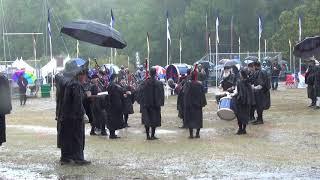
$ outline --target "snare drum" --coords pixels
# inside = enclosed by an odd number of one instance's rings
[[[220,101],[218,109],[217,114],[220,118],[220,119],[230,121],[235,119],[236,117],[235,113],[234,112],[231,108],[232,104],[232,98],[230,97],[224,97],[220,99]]]

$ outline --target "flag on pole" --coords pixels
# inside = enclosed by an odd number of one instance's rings
[[[47,23],[48,28],[47,26],[48,30],[48,34],[50,39],[51,39],[51,34],[52,36],[51,32],[52,34],[51,29],[51,22],[50,13],[50,9],[48,9],[48,23],[47,21],[48,25]]]
[[[262,24],[261,17],[259,17],[259,40],[262,36],[263,28],[262,29]]]
[[[112,9],[111,10],[111,14],[110,25],[113,29],[115,21],[115,20]]]
[[[219,19],[217,16],[216,21],[216,43],[219,44]]]
[[[169,28],[169,17],[168,10],[166,15],[167,17],[167,38],[170,42],[171,45],[171,38]]]
[[[301,17],[299,17],[299,41],[303,40],[302,39],[302,26]]]

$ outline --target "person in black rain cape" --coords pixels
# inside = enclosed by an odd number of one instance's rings
[[[125,127],[131,127],[128,124],[128,122],[129,114],[133,114],[134,112],[133,106],[134,100],[134,92],[133,88],[126,83],[126,79],[121,79],[120,82],[120,84],[123,89],[126,93],[126,95],[123,99],[123,106],[124,104],[123,111],[124,119],[125,123]]]
[[[252,122],[253,125],[257,125],[262,124],[264,123],[263,118],[263,111],[269,109],[271,104],[270,93],[271,85],[271,81],[266,71],[261,69],[261,65],[260,62],[254,62],[254,67],[255,71],[254,76],[253,85],[255,100],[255,107],[258,116],[256,121]]]
[[[100,134],[103,136],[107,136],[106,129],[106,121],[107,117],[106,106],[106,100],[105,96],[97,96],[98,94],[99,93],[104,91],[104,88],[100,82],[99,84],[99,76],[97,75],[95,75],[91,77],[91,84],[90,91],[92,96],[96,96],[95,97],[90,99],[90,103],[91,115],[93,119],[93,124],[95,125],[91,127],[94,127],[100,129]],[[92,135],[96,135],[95,130],[96,129],[92,129],[90,134]]]
[[[309,107],[315,107],[316,105],[316,100],[314,82],[315,82],[316,66],[316,62],[315,61],[311,61],[305,75],[305,82],[308,86],[307,87],[307,94],[309,99],[311,99],[311,105],[310,103]]]
[[[252,63],[249,63],[247,68],[248,74],[248,81],[250,85],[253,85],[254,83],[254,77],[255,79],[254,74],[255,74],[254,69],[254,61],[250,62]],[[254,117],[255,109],[255,99],[253,95],[253,103],[250,109],[250,115],[249,122],[255,121],[255,115]]]
[[[67,62],[64,69],[63,74],[62,81],[61,79],[59,85],[63,85],[63,87],[59,89],[59,94],[56,98],[63,98],[56,101],[60,103],[60,108],[57,108],[58,113],[58,121],[60,124],[59,131],[58,144],[61,149],[61,156],[60,161],[61,165],[67,164],[86,165],[92,163],[84,159],[85,134],[85,130],[84,117],[85,111],[83,105],[83,101],[86,97],[86,95],[82,85],[85,83],[87,76],[88,62],[81,59],[76,59]]]
[[[197,80],[198,72],[197,73],[197,68],[195,68],[191,75],[191,80],[188,80],[185,85],[184,90],[184,116],[186,127],[189,128],[189,132],[190,134],[189,138],[194,138],[193,133],[193,129],[196,129],[196,134],[195,138],[200,138],[200,129],[203,128],[203,113],[202,108],[206,106],[207,104],[206,100],[204,87],[203,87],[201,82]]]
[[[2,143],[6,142],[6,129],[5,116],[10,113],[12,109],[11,98],[11,92],[9,82],[7,78],[7,77],[2,74],[0,74],[0,100],[1,98],[0,105],[0,145],[1,147]]]
[[[141,111],[142,109],[142,120],[145,126],[147,140],[154,140],[158,139],[155,135],[156,128],[161,126],[161,108],[164,104],[164,89],[163,84],[162,82],[157,80],[156,74],[156,70],[155,68],[151,68],[150,73],[150,77],[147,78],[139,87],[139,92],[138,103],[142,106]],[[151,129],[151,137],[150,134],[150,127]]]
[[[176,89],[178,95],[177,99],[177,103],[178,117],[182,119],[182,126],[179,128],[186,128],[186,124],[184,118],[184,90],[183,90],[186,83],[188,81],[192,78],[190,77],[191,71],[191,69],[188,69],[187,74],[187,76],[183,78],[179,84],[178,85]]]
[[[123,117],[123,107],[124,107],[123,103],[123,99],[126,95],[124,91],[121,86],[117,83],[117,76],[116,74],[112,74],[110,80],[111,81],[108,87],[107,88],[110,106],[108,108],[108,112],[107,129],[108,127],[110,133],[109,138],[111,139],[115,139],[120,138],[115,133],[115,131],[121,129],[125,128],[125,125]]]
[[[239,135],[246,134],[246,127],[250,118],[250,111],[252,106],[254,102],[253,92],[251,84],[250,84],[248,76],[249,72],[246,70],[241,70],[240,73],[240,79],[237,83],[235,92],[230,95],[233,97],[233,101],[234,105],[233,104],[233,109],[235,112],[238,122],[239,129],[238,130],[237,134]]]

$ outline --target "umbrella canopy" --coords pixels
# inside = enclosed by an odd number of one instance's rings
[[[77,20],[63,26],[61,30],[61,33],[63,33],[72,37],[78,40],[86,42],[100,46],[107,47],[122,49],[126,47],[126,43],[122,37],[121,37],[120,33],[111,27],[105,24],[99,23],[94,21],[86,20]]]
[[[217,63],[222,64],[224,64],[231,59],[222,59]]]
[[[28,82],[28,84],[33,84],[37,78],[36,77],[33,73],[29,72],[25,72],[25,70],[17,70],[14,74],[13,72],[12,78],[14,82],[17,82],[18,81],[20,76],[23,76]]]
[[[249,60],[245,60],[244,63],[248,65],[249,64],[253,63],[255,61]]]
[[[233,66],[239,64],[239,62],[235,60],[229,60],[225,62],[224,66]]]
[[[307,38],[295,45],[293,53],[296,57],[304,58],[308,58],[314,56],[320,55],[320,36],[316,36],[314,37],[309,37]]]
[[[258,61],[258,57],[254,56],[249,56],[244,59],[247,60]]]

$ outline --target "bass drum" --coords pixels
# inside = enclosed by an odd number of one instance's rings
[[[231,109],[232,105],[232,98],[230,97],[224,97],[220,99],[219,105],[218,109],[217,114],[218,115],[220,119],[228,121],[231,121],[235,119],[236,117],[236,116],[233,110]]]
[[[171,79],[175,82],[173,83],[178,83],[180,79],[183,75],[186,76],[187,74],[187,70],[188,72],[189,66],[186,64],[171,64],[173,65],[169,65],[166,69],[166,78],[167,80]]]

